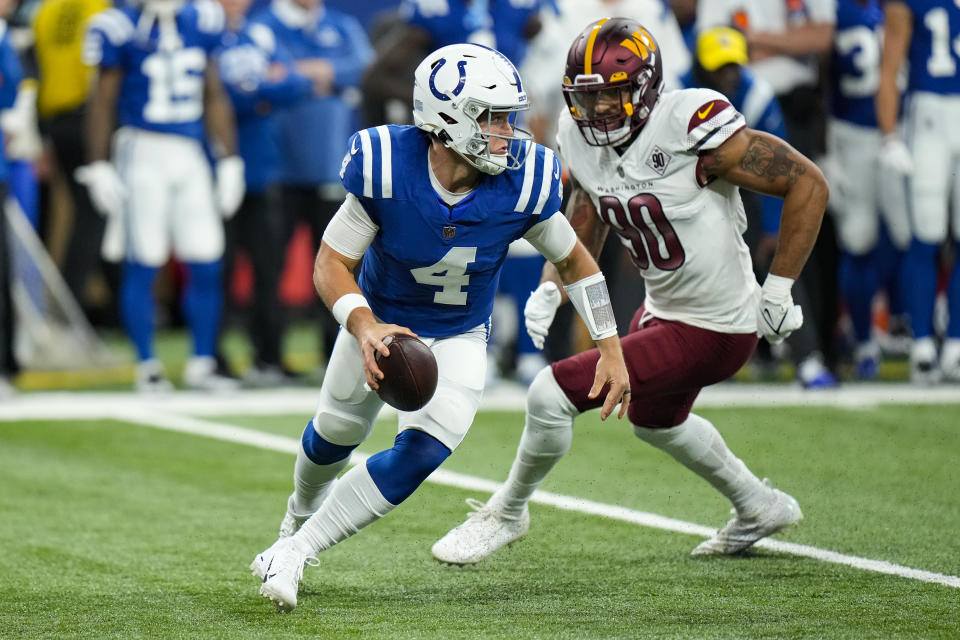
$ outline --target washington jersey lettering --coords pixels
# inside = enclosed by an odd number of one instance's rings
[[[441,200],[431,184],[428,165],[429,136],[413,126],[388,126],[360,130],[351,137],[341,172],[342,183],[349,192],[357,196],[371,220],[380,228],[364,257],[358,282],[375,315],[384,322],[407,326],[423,337],[445,337],[461,333],[489,321],[501,269],[509,244],[522,236],[534,225],[558,213],[562,194],[560,162],[551,150],[531,142],[524,144],[521,168],[494,176],[483,174],[477,188],[452,207]]]
[[[960,15],[960,3],[956,0],[909,0],[905,3],[910,7],[914,17],[913,31],[908,51],[909,69],[909,90],[946,94],[960,94]]]
[[[185,4],[174,17],[176,34],[167,32],[168,27],[146,7],[111,8],[92,18],[84,43],[84,60],[86,64],[103,68],[120,68],[124,74],[118,105],[118,125],[203,139],[203,86],[208,57],[220,44],[224,29],[224,16],[220,5],[212,0],[198,0]]]
[[[587,146],[569,112],[561,115],[557,137],[562,158],[575,179],[589,193],[601,219],[613,227],[641,273],[646,285],[645,308],[656,317],[729,333],[755,333],[755,297],[760,291],[752,270],[750,254],[741,234],[746,228],[746,218],[737,187],[724,181],[709,181],[702,175],[698,153],[718,147],[746,125],[743,116],[719,93],[704,88],[665,92],[654,108],[647,124],[621,157],[612,148]]]
[[[833,71],[831,75],[831,114],[835,117],[861,126],[873,128],[877,127],[874,99],[878,86],[882,36],[883,11],[877,0],[870,0],[864,4],[851,0],[838,0],[836,29],[834,34]]]

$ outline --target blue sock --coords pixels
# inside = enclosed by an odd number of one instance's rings
[[[871,251],[863,255],[854,255],[846,251],[842,253],[839,278],[840,288],[846,302],[853,326],[856,339],[859,344],[869,341],[871,336],[872,316],[872,303],[877,287],[877,274],[875,266],[875,253]]]
[[[221,285],[221,261],[202,263],[187,263],[188,273],[188,282],[183,294],[182,305],[194,342],[194,353],[198,356],[214,356],[215,352],[223,301]]]
[[[134,344],[140,361],[154,358],[153,339],[154,306],[153,285],[158,268],[127,261],[123,266],[122,277],[119,299],[119,310],[123,325]]]
[[[938,275],[936,262],[938,245],[926,243],[913,239],[904,261],[903,280],[908,287],[904,292],[906,306],[915,338],[923,338],[931,336],[933,332],[933,313]]]
[[[898,249],[893,243],[884,225],[881,225],[876,252],[875,264],[877,269],[878,289],[885,290],[887,294],[889,314],[893,316],[902,315],[905,311],[904,295],[902,291],[902,273],[906,252]]]
[[[960,338],[960,241],[955,244],[955,257],[947,292],[948,298],[948,308],[949,318],[947,330],[947,337],[952,339],[955,338]]]
[[[384,497],[393,505],[397,505],[411,495],[415,490],[450,454],[452,451],[432,436],[416,429],[406,429],[397,436],[393,448],[377,453],[368,459],[366,465],[372,479]]]

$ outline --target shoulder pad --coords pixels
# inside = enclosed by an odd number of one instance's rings
[[[129,15],[117,8],[109,8],[96,14],[90,21],[89,30],[101,32],[113,46],[118,47],[131,40],[135,32],[135,26]]]
[[[359,131],[351,136],[348,149],[341,166],[340,177],[346,190],[360,197],[386,199],[393,198],[393,147],[390,130],[387,124]]]
[[[688,89],[677,92],[681,94],[679,101],[672,109],[673,118],[679,118],[684,125],[686,137],[683,145],[685,149],[696,152],[716,148],[737,131],[746,125],[743,117],[730,103],[727,98],[718,92],[707,89]]]
[[[523,167],[515,171],[522,175],[519,192],[514,211],[538,216],[545,211],[549,214],[555,213],[559,209],[563,191],[560,162],[556,154],[550,149],[528,141]]]

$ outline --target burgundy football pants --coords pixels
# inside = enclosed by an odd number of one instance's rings
[[[728,379],[747,362],[755,350],[758,341],[757,334],[731,334],[717,332],[674,321],[668,321],[648,316],[645,323],[639,324],[645,309],[641,305],[631,321],[628,335],[621,340],[630,381],[631,397],[627,415],[632,424],[649,428],[670,428],[686,421],[696,398],[703,387]],[[552,364],[552,371],[560,387],[579,411],[583,412],[602,405],[606,389],[595,399],[589,399],[587,395],[593,384],[599,351],[595,348]]]

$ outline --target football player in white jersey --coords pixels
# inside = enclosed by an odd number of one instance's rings
[[[802,313],[792,302],[791,289],[816,239],[828,196],[827,183],[815,165],[777,137],[747,128],[743,118],[720,93],[704,89],[662,92],[662,65],[657,41],[638,22],[625,18],[609,18],[592,23],[577,37],[569,51],[563,90],[569,109],[561,117],[557,144],[575,182],[567,214],[585,246],[597,254],[611,226],[639,269],[646,285],[646,298],[622,341],[632,392],[627,414],[637,437],[661,449],[707,481],[732,502],[736,515],[723,529],[693,550],[694,555],[733,554],[798,521],[803,516],[795,499],[756,477],[727,447],[712,423],[690,411],[701,388],[729,378],[751,357],[760,336],[777,343],[802,325]],[[528,391],[526,426],[507,482],[463,523],[433,545],[432,554],[442,562],[473,564],[526,533],[529,526],[528,500],[543,478],[570,447],[575,416],[600,405],[587,397],[589,375],[599,355],[590,350],[542,369]],[[742,238],[746,220],[738,190],[739,186],[784,198],[778,246],[762,290],[753,275],[748,249]],[[563,295],[549,266],[540,285],[526,305],[527,330],[542,341]]]

